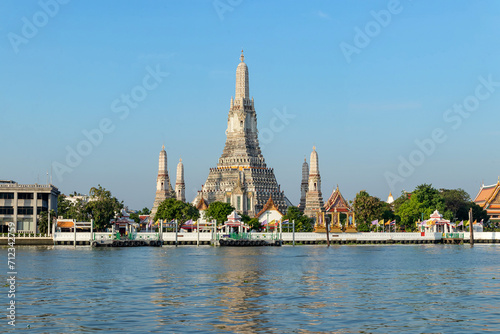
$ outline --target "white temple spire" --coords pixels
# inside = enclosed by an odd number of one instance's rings
[[[177,166],[176,185],[175,184],[176,199],[180,201],[185,202],[185,193],[184,172],[184,167],[182,162],[182,158],[181,158]]]
[[[249,99],[249,81],[248,68],[244,61],[243,49],[240,57],[241,61],[237,68],[236,73],[236,84],[235,97],[235,101],[239,102],[243,99]]]

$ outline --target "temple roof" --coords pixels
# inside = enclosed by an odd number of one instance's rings
[[[491,201],[495,196],[500,188],[500,182],[496,182],[498,183],[493,185],[487,186],[482,186],[474,201],[477,204],[485,204]]]
[[[198,203],[196,207],[199,211],[203,211],[208,209],[208,204],[206,200],[202,197],[201,198]]]
[[[228,221],[232,222],[237,221],[241,221],[241,216],[235,211],[237,210],[233,210],[233,212],[229,215],[227,217]]]
[[[269,198],[267,202],[259,213],[256,214],[255,218],[258,218],[264,213],[268,210],[271,211],[273,210],[276,211],[281,214],[282,217],[284,215],[275,205],[273,201],[271,196],[269,196]]]
[[[337,213],[338,212],[349,212],[353,209],[348,205],[346,200],[343,197],[339,190],[338,184],[337,187],[332,193],[330,197],[326,203],[324,207],[326,212],[334,212],[336,208]]]

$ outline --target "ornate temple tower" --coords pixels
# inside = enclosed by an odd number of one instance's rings
[[[176,184],[175,187],[176,199],[180,201],[185,202],[185,192],[184,173],[184,169],[182,161],[182,159],[181,158],[177,166]]]
[[[324,211],[324,204],[321,191],[321,180],[320,176],[319,169],[318,155],[314,146],[310,158],[310,168],[308,186],[308,190],[306,194],[306,202],[305,207],[304,214],[310,217],[315,218],[316,216],[316,212],[320,212]]]
[[[168,173],[167,164],[167,155],[163,144],[159,157],[159,166],[157,179],[156,194],[154,204],[150,216],[153,220],[159,205],[166,199],[175,197],[175,194],[172,188],[169,177]]]
[[[298,208],[303,212],[305,208],[306,200],[306,196],[308,189],[309,168],[309,166],[306,160],[306,158],[304,158],[304,162],[302,166],[302,172],[301,191],[301,195],[300,202]]]
[[[261,210],[271,196],[275,204],[282,212],[286,212],[287,207],[291,205],[278,184],[275,177],[273,169],[267,167],[258,142],[257,119],[254,107],[254,100],[249,97],[249,79],[248,68],[244,60],[243,50],[236,71],[236,81],[235,98],[231,97],[230,108],[228,115],[225,146],[216,168],[211,168],[206,182],[193,202],[195,207],[202,197],[209,203],[216,201],[228,202],[239,212],[253,216]]]

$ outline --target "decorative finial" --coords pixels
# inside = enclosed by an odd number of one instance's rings
[[[241,57],[240,55],[241,62],[245,61],[244,60],[243,48],[241,51]]]
[[[316,147],[314,145],[313,147],[313,151],[315,151]]]
[[[162,150],[166,149],[165,148],[164,144],[162,144]]]
[[[182,162],[182,158],[180,158],[180,162]]]

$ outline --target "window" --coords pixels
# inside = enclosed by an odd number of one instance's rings
[[[33,193],[18,193],[18,199],[33,199],[34,195]]]
[[[46,207],[37,207],[37,214],[40,214],[42,212],[47,212],[48,210],[48,208]]]
[[[226,202],[229,203],[230,203],[230,197],[226,197]]]
[[[3,192],[5,193],[0,193],[0,199],[14,199],[14,193],[9,193]]]
[[[241,196],[237,196],[237,210],[241,210]]]
[[[18,207],[17,214],[20,215],[33,215],[33,207],[29,206],[30,207],[22,206],[20,207]]]
[[[13,215],[14,211],[13,207],[5,206],[0,206],[0,214],[7,215]]]
[[[37,199],[41,199],[45,201],[48,201],[49,194],[47,193],[37,193]]]
[[[247,210],[251,210],[251,199],[249,198],[247,198]]]

